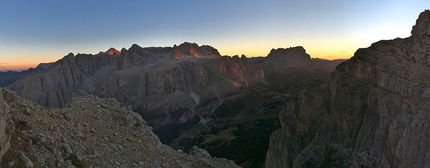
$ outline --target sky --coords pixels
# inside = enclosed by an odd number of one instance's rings
[[[166,0],[131,0],[127,1],[99,0],[77,0],[69,1],[47,0],[36,1],[32,0],[1,0],[0,5],[0,70],[18,70],[36,66],[42,62],[53,62],[63,57],[69,53],[90,53],[95,54],[113,47],[119,49],[124,48],[128,49],[133,43],[143,47],[158,46],[171,46],[185,42],[194,42],[200,45],[210,45],[216,48],[222,55],[229,55],[266,56],[272,48],[286,48],[296,46],[303,46],[311,57],[331,59],[344,58],[350,58],[358,48],[364,48],[377,41],[384,39],[404,38],[410,36],[410,32],[420,12],[430,8],[428,0],[309,0],[271,0],[267,1],[257,0],[183,0],[170,1]]]

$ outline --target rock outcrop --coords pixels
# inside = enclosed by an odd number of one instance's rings
[[[187,154],[179,150],[175,150],[162,144],[141,116],[127,108],[121,107],[119,102],[112,99],[102,99],[91,96],[74,98],[65,108],[61,109],[50,108],[46,109],[34,103],[16,96],[12,91],[0,89],[0,167],[239,167],[231,161],[225,159],[213,158],[204,150],[195,148],[193,154]]]
[[[7,87],[23,97],[33,101],[45,107],[63,107],[74,97],[88,95],[94,95],[102,97],[115,98],[126,106],[130,106],[144,116],[151,124],[156,127],[171,123],[180,124],[187,122],[198,122],[200,117],[209,117],[211,110],[200,112],[195,109],[200,106],[205,106],[213,101],[217,101],[229,96],[241,93],[239,88],[257,84],[263,82],[264,72],[260,67],[248,64],[246,58],[228,57],[221,57],[216,49],[209,46],[199,46],[194,43],[184,43],[174,47],[155,47],[143,48],[135,44],[128,49],[122,49],[120,54],[113,47],[106,52],[102,52],[96,55],[80,54],[76,55],[70,54],[55,63],[47,70],[18,81]]]
[[[430,11],[426,10],[420,16],[410,38],[380,41],[373,44],[368,48],[357,50],[355,54],[351,59],[340,64],[332,74],[329,82],[320,86],[306,88],[297,99],[291,99],[280,115],[282,129],[275,131],[272,135],[266,161],[266,167],[421,167],[430,167],[430,138],[430,123],[430,82],[430,36],[426,33],[430,19]]]
[[[413,27],[412,31],[411,32],[412,36],[417,36],[430,35],[430,14],[429,10],[427,10],[421,13],[416,21],[416,23]]]

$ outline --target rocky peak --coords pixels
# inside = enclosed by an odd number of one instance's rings
[[[301,46],[297,46],[297,47],[284,48],[272,49],[268,55],[267,54],[267,59],[266,64],[273,64],[277,66],[283,67],[287,66],[300,67],[309,67],[311,62],[311,59],[309,54],[307,54],[305,49]]]
[[[310,60],[310,56],[307,54],[305,49],[301,46],[295,46],[297,47],[284,48],[272,49],[268,55],[267,57],[270,58],[277,58],[294,57],[305,57],[303,58],[309,57]]]
[[[195,43],[184,42],[178,46],[174,45],[173,50],[173,56],[174,58],[191,57],[220,57],[220,55],[218,51],[214,48],[210,46],[206,45],[204,45],[200,46]]]
[[[137,53],[141,50],[139,49],[142,49],[142,47],[136,44],[134,44],[129,48],[129,52],[132,53]]]
[[[416,19],[416,24],[414,25],[412,30],[411,32],[412,36],[421,36],[425,35],[430,36],[430,10],[426,10],[422,12],[421,12],[417,20]]]
[[[112,55],[120,55],[120,52],[114,48],[112,47],[106,51],[107,54]]]

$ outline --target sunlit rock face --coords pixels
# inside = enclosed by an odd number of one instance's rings
[[[195,122],[199,121],[197,107],[204,106],[213,101],[217,101],[229,96],[241,93],[240,87],[245,87],[251,85],[256,85],[263,82],[264,72],[260,67],[248,64],[246,57],[241,58],[235,57],[221,57],[217,50],[209,46],[199,46],[194,43],[184,43],[178,46],[170,47],[155,47],[143,48],[135,44],[128,49],[122,49],[120,53],[115,49],[111,48],[106,52],[102,52],[96,55],[84,54],[69,54],[52,65],[45,71],[18,81],[7,87],[19,95],[47,107],[64,107],[73,97],[85,95],[93,95],[114,98],[125,105],[130,106],[146,118],[151,125],[158,126],[171,123],[185,123],[189,121]],[[202,116],[211,116],[210,111]]]
[[[174,58],[193,57],[220,57],[220,55],[218,51],[214,48],[210,46],[205,45],[201,46],[199,46],[195,43],[190,43],[187,42],[183,43],[178,46],[175,45],[173,48],[173,56]]]
[[[107,54],[112,55],[120,55],[120,52],[114,48],[110,48],[110,49],[106,51]]]
[[[340,64],[332,74],[329,82],[320,86],[308,88],[302,91],[297,100],[291,100],[280,115],[282,129],[276,131],[272,134],[266,160],[266,167],[386,167],[429,167],[430,135],[430,101],[429,97],[430,79],[430,37],[425,32],[430,19],[428,10],[420,14],[410,38],[379,41],[364,49],[359,49],[351,59]],[[422,25],[426,25],[424,30]]]
[[[220,70],[226,74],[227,74],[230,80],[234,85],[239,87],[246,86],[254,85],[260,83],[264,83],[263,79],[264,77],[264,72],[262,68],[258,66],[253,64],[249,64],[247,57],[243,55],[239,58],[238,56],[228,57],[223,57],[220,66]]]

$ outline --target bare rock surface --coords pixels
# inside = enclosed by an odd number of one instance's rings
[[[102,99],[91,96],[74,98],[62,109],[51,108],[47,109],[17,96],[13,92],[0,88],[0,116],[0,138],[1,154],[0,167],[176,167],[239,167],[230,160],[207,157],[207,155],[191,155],[175,150],[161,143],[156,135],[152,132],[152,128],[136,113],[120,105],[120,103],[112,99]],[[195,149],[201,153],[206,154],[202,149]],[[11,144],[5,149],[6,143]]]
[[[320,86],[316,86],[305,89],[297,99],[292,99],[279,116],[282,124],[282,129],[276,131],[272,134],[266,160],[266,167],[430,167],[430,138],[430,101],[429,97],[430,79],[430,37],[426,33],[430,19],[429,11],[425,10],[420,16],[410,38],[379,41],[364,49],[359,49],[351,59],[340,64],[332,74],[329,82]]]

